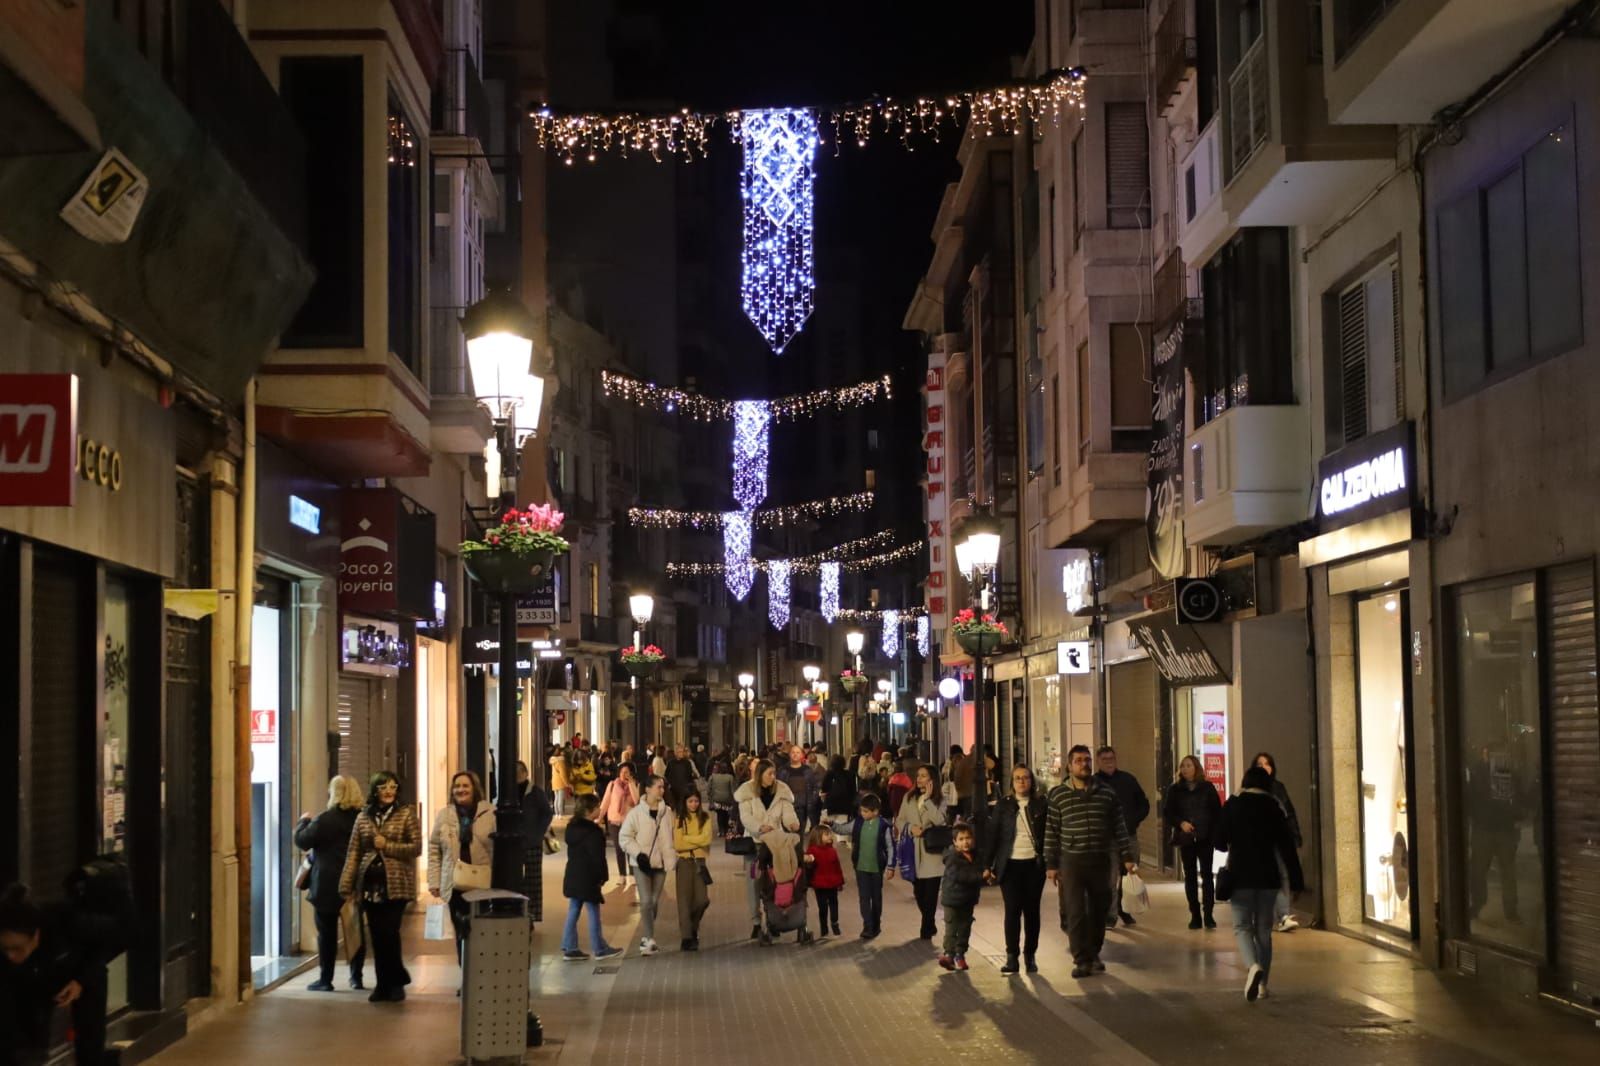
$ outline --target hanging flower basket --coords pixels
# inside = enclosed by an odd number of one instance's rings
[[[964,609],[956,615],[952,625],[958,643],[965,652],[972,655],[989,655],[1009,636],[1006,626],[989,614],[978,616],[970,609]]]
[[[846,692],[853,694],[866,686],[868,678],[863,674],[847,670],[839,674],[839,681]]]
[[[555,556],[569,551],[569,543],[558,535],[565,516],[546,504],[520,511],[513,508],[507,511],[499,524],[486,530],[482,539],[464,541],[461,545],[463,563],[469,574],[488,591],[496,593],[526,593],[543,587],[551,578]]]
[[[641,649],[630,646],[622,649],[619,654],[622,666],[630,676],[641,679],[651,676],[665,658],[664,652],[656,645],[648,645]]]

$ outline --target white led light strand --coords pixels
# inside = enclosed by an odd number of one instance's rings
[[[724,572],[726,585],[737,600],[742,602],[749,593],[753,584],[755,567],[751,554],[751,522],[749,512],[730,512],[725,515],[723,523],[724,551]]]
[[[781,354],[811,314],[815,282],[813,256],[814,157],[818,142],[816,113],[802,108],[745,111],[740,118],[743,147],[742,191],[744,200],[743,309],[776,354]]]
[[[766,568],[769,594],[768,613],[769,621],[774,628],[781,630],[787,627],[790,618],[791,578],[790,566],[787,561],[779,560],[768,561]]]
[[[886,658],[893,659],[898,657],[901,646],[901,635],[900,612],[892,609],[882,611],[882,629],[880,647],[883,654]]]
[[[737,401],[735,405],[732,467],[734,498],[745,512],[750,512],[766,498],[768,479],[770,410],[765,401]]]
[[[820,608],[825,621],[831,624],[836,620],[839,610],[841,565],[837,562],[825,562],[820,565]]]
[[[919,655],[925,659],[929,657],[931,652],[931,619],[925,615],[919,615],[916,619],[916,638]]]

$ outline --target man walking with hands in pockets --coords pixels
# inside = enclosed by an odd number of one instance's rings
[[[1049,792],[1042,858],[1051,882],[1058,885],[1074,964],[1072,975],[1080,979],[1105,970],[1100,958],[1111,901],[1111,888],[1106,875],[1115,855],[1121,857],[1123,868],[1130,872],[1137,868],[1135,846],[1128,832],[1121,804],[1112,788],[1095,779],[1092,755],[1086,746],[1075,745],[1068,754],[1069,778]]]

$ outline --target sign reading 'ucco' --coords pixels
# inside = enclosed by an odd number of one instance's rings
[[[1320,487],[1318,515],[1321,529],[1325,532],[1410,506],[1414,498],[1415,468],[1414,432],[1411,423],[1406,422],[1363,438],[1323,459],[1318,470]]]
[[[948,568],[949,537],[946,528],[949,508],[945,432],[945,376],[947,357],[943,351],[930,352],[925,386],[926,404],[923,446],[926,454],[926,502],[929,567],[926,585],[926,606],[933,632],[942,632],[947,624],[949,607]]]

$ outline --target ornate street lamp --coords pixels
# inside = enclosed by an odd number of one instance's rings
[[[846,635],[846,644],[848,652],[853,658],[855,674],[859,676],[862,671],[861,654],[865,645],[865,634],[858,630],[851,630]],[[861,720],[861,695],[864,685],[860,680],[849,686],[852,699],[852,721],[856,730],[860,730]],[[841,726],[840,749],[844,749],[843,731]]]
[[[643,651],[643,633],[653,615],[654,599],[648,591],[638,591],[629,596],[630,613],[636,625],[633,644],[636,651]],[[632,675],[629,683],[633,690],[635,707],[635,750],[641,757],[645,749],[646,727],[648,712],[648,687],[640,687],[638,675]]]
[[[737,680],[740,687],[739,698],[740,714],[744,724],[744,742],[746,746],[754,747],[751,739],[753,715],[756,695],[754,687],[756,679],[755,675],[749,672],[743,672],[738,675]]]
[[[1001,544],[1001,525],[991,514],[980,511],[968,517],[958,529],[955,547],[957,564],[973,591],[979,620],[989,610],[993,575],[998,563]],[[974,706],[972,804],[971,820],[978,839],[983,838],[981,825],[987,802],[987,774],[984,751],[985,718],[983,670],[984,650],[981,641],[973,645],[974,673]]]

